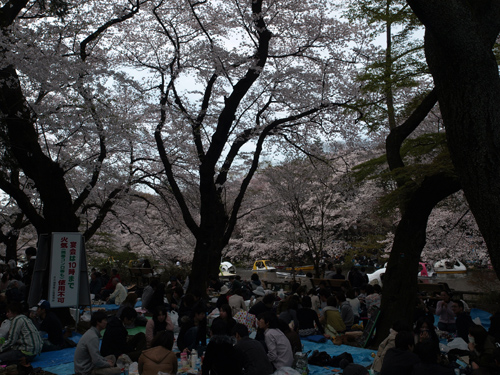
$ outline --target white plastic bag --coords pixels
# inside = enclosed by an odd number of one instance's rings
[[[469,350],[468,347],[468,345],[462,338],[458,337],[447,343],[448,350],[445,352],[447,352],[452,349]]]
[[[11,320],[7,319],[6,319],[1,323],[0,330],[0,337],[7,338],[8,336],[11,324]]]
[[[180,332],[180,328],[178,322],[178,318],[179,316],[177,312],[173,310],[168,313],[168,314],[174,326],[174,333],[178,333]]]
[[[128,366],[132,363],[132,361],[129,356],[125,354],[122,354],[117,358],[116,365],[119,368],[124,368]]]
[[[139,375],[138,367],[138,363],[136,362],[132,362],[129,367],[129,375]]]

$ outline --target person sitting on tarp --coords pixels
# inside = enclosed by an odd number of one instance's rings
[[[63,327],[57,316],[51,311],[51,307],[49,302],[45,300],[41,300],[38,304],[38,307],[33,318],[35,324],[40,331],[47,333],[48,337],[43,339],[43,343],[42,352],[46,352],[64,349],[64,348],[77,346],[75,344],[64,338]]]
[[[2,364],[9,363],[18,362],[24,359],[29,362],[33,360],[36,356],[40,354],[42,349],[43,343],[38,331],[31,320],[27,316],[22,313],[22,305],[18,302],[11,302],[7,307],[7,317],[12,320],[8,337],[0,348],[0,361]]]
[[[132,325],[137,317],[137,313],[134,308],[127,306],[122,311],[119,319],[115,316],[109,319],[106,330],[103,336],[101,348],[101,355],[105,357],[112,354],[117,358],[122,354],[127,354],[133,361],[137,361],[143,350],[146,350],[146,337],[144,333],[140,332],[133,336],[128,337],[128,330],[124,327]]]
[[[113,278],[112,282],[115,288],[112,294],[107,298],[106,302],[109,304],[113,304],[120,305],[127,298],[128,292],[126,288],[122,285],[118,278]]]
[[[91,328],[85,332],[78,342],[74,356],[74,367],[75,375],[112,375],[121,373],[121,369],[115,366],[116,358],[112,355],[105,358],[99,353],[99,345],[101,336],[100,332],[106,328],[107,324],[107,314],[103,311],[95,311],[91,317]]]
[[[111,294],[112,294],[115,289],[115,284],[114,286],[113,281],[116,277],[118,279],[121,284],[121,278],[119,274],[117,269],[112,269],[111,274],[112,272],[111,277],[109,277],[106,282],[106,280],[107,274],[104,273],[105,269],[103,269],[102,277],[104,286],[101,290],[101,299],[105,300]]]
[[[469,342],[468,338],[469,334],[469,329],[474,323],[469,313],[464,311],[464,305],[463,301],[459,300],[451,303],[451,308],[456,317],[455,323],[456,329],[456,335],[461,338],[467,343]]]
[[[325,333],[326,334],[331,337],[334,337],[341,333],[344,333],[346,329],[345,323],[343,321],[340,313],[337,306],[338,304],[337,300],[335,296],[330,296],[327,300],[327,306],[322,310],[322,314],[319,321],[323,324]]]
[[[185,318],[179,333],[177,343],[178,348],[181,352],[185,350],[190,351],[194,349],[198,351],[198,353],[203,352],[206,346],[207,327],[206,310],[202,305],[196,305],[190,313],[190,314],[184,317]]]
[[[242,360],[243,372],[244,375],[271,375],[274,371],[273,366],[267,357],[267,355],[264,347],[260,342],[249,337],[248,329],[244,324],[238,323],[232,328],[237,341],[235,348],[239,354]]]
[[[412,332],[405,331],[401,331],[397,333],[395,340],[395,347],[388,350],[383,361],[380,375],[411,375],[413,370],[413,366],[421,362],[420,358],[413,352],[415,345],[414,337]]]
[[[90,292],[90,294],[93,294],[95,300],[99,300],[101,298],[102,280],[100,276],[97,272],[92,272],[91,274],[91,278],[89,286]]]

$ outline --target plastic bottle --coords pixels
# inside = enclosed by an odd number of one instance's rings
[[[281,299],[284,299],[285,295],[283,288],[281,288],[278,293],[278,297]]]
[[[196,350],[194,348],[191,353],[191,366],[194,370],[195,369],[197,365],[198,355]]]
[[[181,352],[180,359],[181,357],[181,367],[186,367],[187,365],[187,353],[185,352]]]
[[[301,352],[297,352],[294,357],[295,361],[294,368],[296,370],[301,374],[299,375],[307,375],[309,372],[308,367],[307,354]]]

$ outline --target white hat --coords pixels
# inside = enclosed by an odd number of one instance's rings
[[[262,286],[258,286],[254,291],[253,289],[253,294],[260,296],[264,296],[266,293],[263,287]]]
[[[220,294],[227,294],[229,292],[229,288],[225,285],[223,285],[220,290]]]

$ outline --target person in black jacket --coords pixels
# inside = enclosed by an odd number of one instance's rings
[[[233,327],[233,333],[235,336],[237,341],[235,348],[240,356],[243,369],[243,375],[271,375],[274,371],[273,367],[267,356],[264,346],[258,341],[250,338],[249,335],[248,329],[244,324],[238,323]]]
[[[47,333],[48,337],[43,339],[43,343],[42,352],[54,351],[63,349],[72,346],[77,346],[69,343],[64,337],[62,324],[56,315],[51,310],[50,304],[47,300],[42,300],[38,303],[38,307],[36,311],[36,317],[41,321],[40,325],[35,322],[35,324],[39,330]]]
[[[101,350],[101,355],[105,357],[112,354],[117,358],[122,354],[127,354],[132,361],[137,361],[143,350],[146,350],[146,339],[145,334],[141,332],[129,338],[128,337],[128,332],[125,326],[129,326],[134,323],[138,313],[131,307],[128,306],[123,309],[119,320],[116,316],[109,319],[107,325],[102,341]]]
[[[413,332],[401,331],[396,335],[395,342],[395,347],[388,350],[384,358],[381,370],[380,375],[411,375],[413,370],[413,366],[421,362],[418,356],[413,351],[415,345]]]
[[[234,343],[232,338],[225,333],[227,329],[226,324],[223,320],[214,321],[210,329],[211,333],[211,338],[205,352],[202,367],[202,375],[237,375],[242,374],[242,363],[241,358],[234,346]]]
[[[455,323],[457,331],[457,336],[463,339],[467,343],[469,342],[468,338],[469,332],[469,328],[474,324],[471,317],[469,313],[464,311],[464,306],[463,301],[459,300],[454,302],[453,302],[451,307],[456,317]]]
[[[413,368],[412,375],[428,374],[437,375],[454,375],[454,371],[452,368],[444,366],[438,363],[438,361],[440,354],[439,344],[436,342],[428,339],[417,343],[415,347],[415,352],[419,357],[421,359],[421,363],[415,364]]]
[[[312,309],[312,304],[310,296],[303,296],[302,299],[302,308],[297,309],[297,316],[299,324],[299,330],[298,332],[300,336],[305,336],[314,335],[317,333],[323,334],[324,332],[323,328],[319,320],[317,313]]]
[[[257,316],[264,312],[271,311],[273,310],[273,306],[275,301],[275,296],[272,292],[271,294],[267,294],[263,297],[262,301],[258,302],[250,308],[249,313],[254,315]]]

